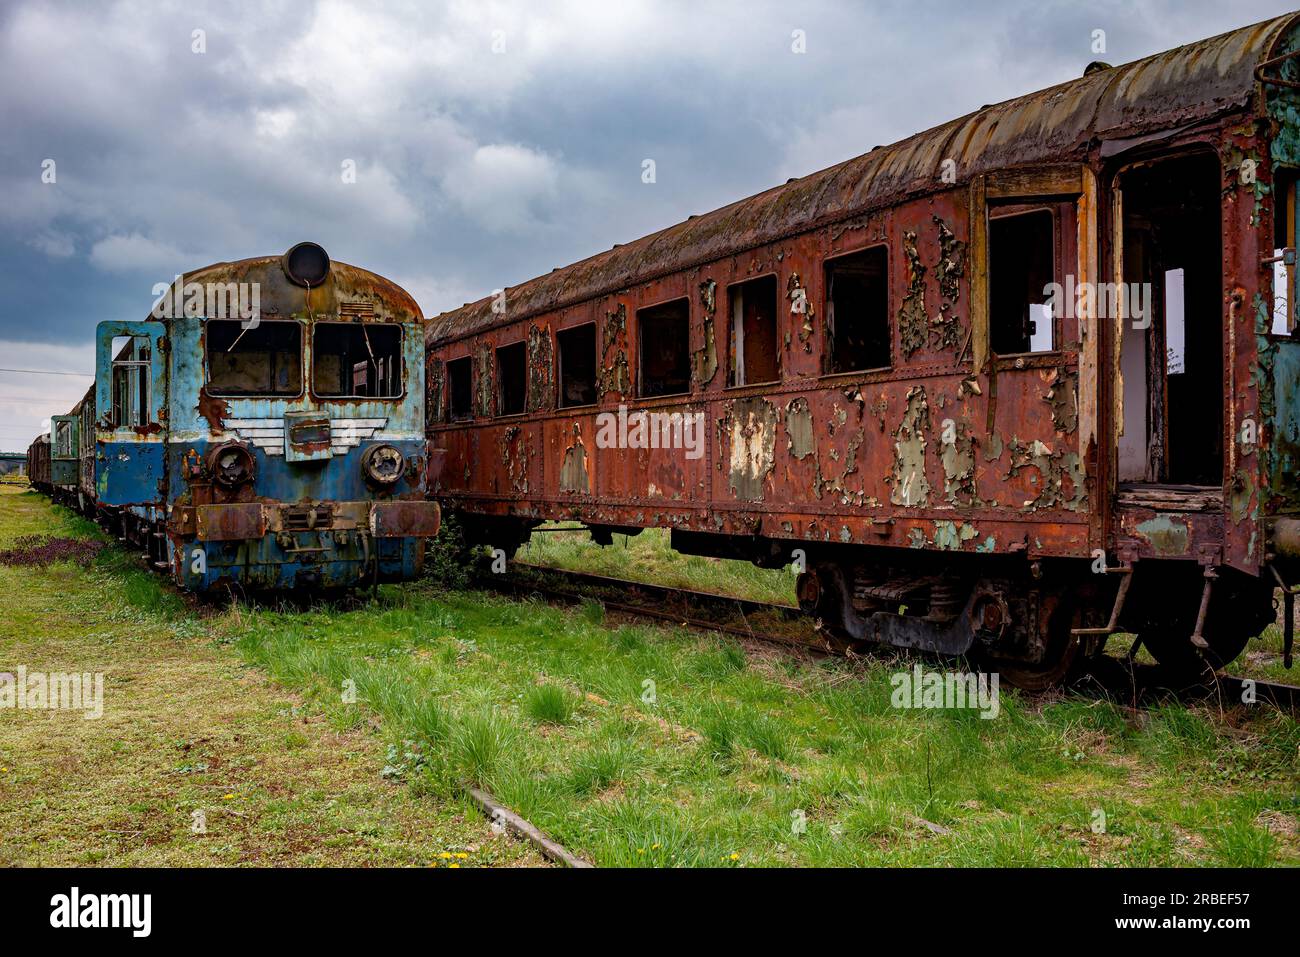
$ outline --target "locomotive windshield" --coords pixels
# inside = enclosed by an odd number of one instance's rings
[[[313,351],[313,389],[318,396],[338,398],[397,398],[403,394],[402,369],[402,330],[400,326],[388,324],[336,323],[317,323],[314,328]]]
[[[291,321],[262,321],[255,325],[247,325],[239,320],[209,320],[206,325],[206,351],[209,394],[224,396],[296,396],[302,391],[302,325]]]

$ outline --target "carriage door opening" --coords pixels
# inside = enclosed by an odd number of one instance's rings
[[[1123,380],[1123,434],[1119,443],[1118,476],[1119,482],[1218,487],[1223,486],[1223,339],[1222,260],[1218,160],[1213,155],[1195,155],[1142,165],[1120,174],[1119,187],[1122,198],[1123,297],[1127,305],[1119,356]]]

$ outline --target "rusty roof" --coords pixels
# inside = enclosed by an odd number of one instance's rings
[[[987,171],[1053,161],[1085,159],[1094,140],[1124,138],[1190,124],[1249,106],[1255,89],[1254,70],[1299,15],[1290,14],[1119,66],[1097,71],[1047,89],[984,108],[911,137],[685,221],[505,290],[509,312],[504,316],[491,313],[491,296],[430,319],[425,336],[430,343],[450,340],[606,294],[870,210],[933,189],[943,158],[955,159],[958,184]]]
[[[380,321],[423,322],[423,315],[417,302],[406,290],[391,281],[368,270],[332,259],[328,279],[311,290],[311,312],[332,317],[338,315],[340,303],[373,305],[373,318]],[[295,316],[306,313],[307,291],[289,281],[281,266],[282,256],[276,255],[217,263],[186,273],[171,286],[175,289],[178,282],[205,284],[258,283],[261,312],[265,315]]]

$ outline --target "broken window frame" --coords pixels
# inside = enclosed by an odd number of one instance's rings
[[[823,349],[825,369],[821,377],[829,377],[891,371],[894,367],[895,345],[895,326],[892,310],[894,298],[891,286],[891,251],[888,242],[879,242],[855,249],[842,251],[824,258],[822,266],[822,307],[828,334]],[[833,352],[835,316],[831,272],[837,263],[846,259],[871,253],[880,250],[885,256],[883,279],[885,290],[885,324],[888,355],[886,364],[854,369],[832,370],[828,368],[834,359]]]
[[[1274,233],[1271,255],[1279,258],[1288,247],[1300,255],[1300,215],[1296,205],[1300,202],[1300,167],[1278,166],[1274,172],[1273,188],[1274,206]],[[1268,336],[1279,339],[1292,339],[1300,328],[1300,305],[1297,301],[1297,265],[1276,261],[1272,266],[1274,273],[1271,302],[1272,308]],[[1279,314],[1277,273],[1279,269],[1285,270],[1284,293],[1287,330],[1282,333],[1277,330]]]
[[[445,417],[448,423],[470,422],[474,420],[473,357],[468,355],[445,361],[445,380],[446,384]],[[455,396],[454,375],[462,363],[465,370],[466,391],[466,405],[464,411],[458,413],[454,404]]]
[[[495,417],[515,417],[527,414],[527,381],[528,377],[527,356],[527,343],[524,338],[496,346],[493,351],[493,356],[495,379]],[[504,411],[504,391],[506,384],[506,377],[503,373],[502,362],[502,353],[517,350],[523,355],[522,366],[522,375],[519,382],[519,410],[510,412]]]
[[[735,281],[727,284],[727,384],[726,389],[737,389],[776,385],[783,381],[784,370],[781,358],[781,329],[782,301],[779,278],[775,270]],[[743,342],[738,350],[736,336],[735,294],[745,286],[771,279],[773,287],[773,353],[776,367],[775,378],[751,382],[747,375],[743,382],[738,380],[743,369]],[[743,335],[743,314],[741,330]]]
[[[152,363],[152,343],[147,336],[130,335],[121,337],[130,340],[116,353],[112,363],[111,397],[112,401],[112,421],[115,428],[138,428],[151,424],[153,400]],[[136,358],[139,340],[143,340],[149,348],[143,359]]]
[[[399,401],[406,396],[407,388],[405,372],[405,327],[397,323],[365,323],[338,321],[319,321],[313,324],[311,336],[311,383],[313,395],[322,400],[329,401]],[[396,352],[398,385],[399,389],[395,394],[379,396],[321,392],[317,383],[317,333],[320,328],[325,326],[360,327],[369,335],[375,328],[396,329],[398,334]]]
[[[209,396],[232,399],[255,399],[270,398],[280,400],[301,398],[305,394],[308,378],[305,373],[304,362],[307,351],[306,334],[304,324],[296,320],[278,320],[262,319],[257,322],[256,326],[248,325],[248,329],[260,328],[272,325],[291,325],[298,329],[298,389],[296,393],[268,391],[263,393],[251,392],[219,392],[214,388],[211,369],[211,340],[209,332],[214,323],[236,323],[243,327],[246,321],[237,319],[205,319],[204,324],[204,353],[203,357],[204,371],[204,386]]]
[[[693,388],[691,368],[690,332],[691,310],[691,300],[689,296],[678,296],[636,309],[637,345],[637,379],[636,394],[639,398],[658,399],[689,395]],[[685,388],[675,391],[647,393],[645,382],[645,369],[644,314],[678,304],[684,305],[682,340],[685,359]]]
[[[556,409],[578,409],[594,407],[599,403],[600,360],[596,324],[593,320],[555,330],[555,371]],[[565,401],[564,390],[565,373],[563,360],[565,349],[564,345],[566,338],[571,339],[581,330],[589,330],[592,344],[592,400],[588,402],[571,404]]]
[[[1052,281],[1062,285],[1065,278],[1063,268],[1064,262],[1062,236],[1062,203],[1047,201],[1011,201],[991,203],[985,208],[989,227],[996,221],[1045,214],[1050,217],[1052,244]],[[1043,350],[1026,350],[1011,352],[998,352],[994,346],[995,330],[998,319],[993,310],[993,243],[990,228],[986,254],[986,269],[988,276],[988,296],[989,346],[990,354],[998,359],[1025,359],[1041,357],[1059,357],[1064,351],[1064,313],[1054,308],[1052,318],[1052,348]]]

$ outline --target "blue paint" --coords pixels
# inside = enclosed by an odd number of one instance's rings
[[[404,395],[397,398],[316,398],[311,390],[313,319],[301,319],[303,330],[303,389],[297,397],[243,397],[206,400],[207,417],[200,412],[200,398],[206,379],[201,318],[182,318],[140,323],[104,322],[97,329],[94,472],[98,501],[156,530],[195,501],[195,470],[214,446],[237,441],[252,453],[257,471],[251,490],[241,490],[241,500],[257,501],[278,517],[281,505],[358,503],[363,516],[372,502],[425,499],[424,364],[422,325],[403,322]],[[232,583],[251,589],[323,588],[408,579],[419,573],[424,543],[416,538],[375,538],[361,525],[349,530],[268,531],[263,537],[238,541],[202,541],[169,527],[155,557],[167,559],[175,582],[194,592]],[[133,426],[114,423],[114,338],[132,336],[147,344],[149,385],[147,420]],[[384,487],[367,482],[361,462],[367,447],[389,444],[400,450],[409,467],[395,483]],[[291,425],[305,418],[330,419],[330,446],[311,450],[289,443]]]

